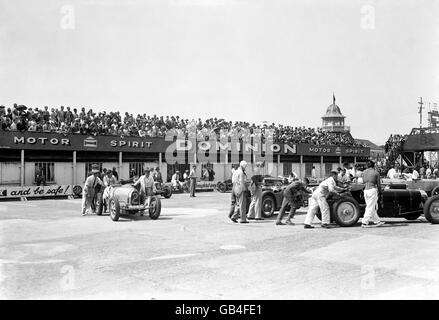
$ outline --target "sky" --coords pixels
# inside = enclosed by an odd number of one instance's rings
[[[136,114],[178,115],[182,117],[204,119],[214,117],[260,124],[264,121],[296,126],[318,127],[322,125],[321,117],[332,102],[333,91],[354,137],[383,144],[391,133],[409,133],[412,127],[419,126],[418,101],[421,96],[425,104],[423,124],[426,125],[426,113],[434,102],[439,103],[439,0],[392,0],[382,1],[334,0],[295,1],[281,0],[107,0],[44,0],[38,1],[0,0],[0,103],[8,107],[16,103],[32,107],[52,106],[91,107],[97,111],[118,111]]]

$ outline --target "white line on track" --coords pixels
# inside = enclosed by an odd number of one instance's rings
[[[172,259],[183,258],[196,256],[201,254],[199,253],[193,253],[191,254],[185,254],[171,255],[167,255],[155,257],[146,260],[148,261],[161,260]]]

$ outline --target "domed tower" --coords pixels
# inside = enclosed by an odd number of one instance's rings
[[[327,108],[326,113],[322,118],[322,128],[324,131],[341,132],[350,131],[350,127],[349,126],[345,126],[345,116],[343,116],[340,110],[339,106],[336,105],[335,102],[336,99],[334,93],[333,95],[333,103]]]

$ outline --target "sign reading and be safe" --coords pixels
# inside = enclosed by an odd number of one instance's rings
[[[18,186],[4,187],[0,187],[0,199],[4,198],[35,197],[51,197],[62,196],[79,195],[78,186],[80,190],[80,186],[66,185],[52,185],[48,186],[24,186],[22,187]]]

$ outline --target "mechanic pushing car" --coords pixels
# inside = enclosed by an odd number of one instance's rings
[[[143,198],[143,202],[144,204],[146,200],[146,206],[149,207],[150,202],[151,198],[155,193],[156,192],[156,188],[153,177],[150,174],[150,170],[149,168],[145,168],[144,173],[137,181],[137,182],[132,185],[136,188],[139,184],[140,186],[140,196],[142,200]]]
[[[330,228],[330,209],[326,199],[331,192],[339,193],[348,190],[345,188],[341,188],[337,186],[337,180],[338,174],[337,170],[332,170],[330,176],[325,180],[319,184],[319,185],[313,193],[311,197],[307,214],[305,220],[304,228],[307,229],[314,228],[311,224],[319,207],[322,214],[322,228]]]
[[[309,179],[305,177],[302,181],[293,181],[287,186],[283,192],[283,198],[281,208],[276,221],[276,225],[295,225],[291,220],[294,216],[296,210],[302,206],[302,193],[312,194],[312,191],[308,187]],[[285,223],[281,222],[285,212],[288,205],[290,206],[290,211],[288,215]]]

